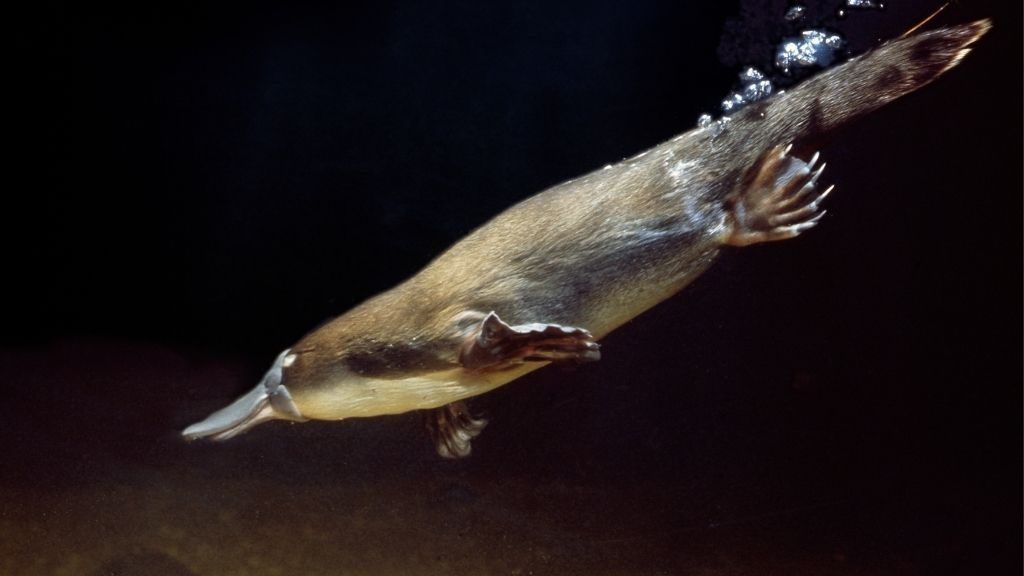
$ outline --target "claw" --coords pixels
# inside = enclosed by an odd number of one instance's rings
[[[818,180],[828,163],[823,163],[814,173],[805,186],[806,187],[812,187],[816,186]],[[817,159],[818,155],[816,152],[809,169],[814,163],[814,159]]]
[[[813,169],[813,168],[816,164],[820,156],[820,153],[816,151],[808,163],[807,168],[809,170]],[[824,166],[823,164],[822,169]]]
[[[821,210],[817,215],[807,221],[791,226],[795,229],[802,232],[803,231],[812,228],[817,225],[827,212],[827,210]]]
[[[739,191],[728,202],[728,228],[723,241],[727,244],[742,246],[762,242],[791,238],[812,227],[819,221],[824,212],[819,210],[819,205],[831,191],[832,187],[819,194],[815,194],[817,183],[826,166],[824,162],[817,166],[821,154],[815,152],[807,163],[789,155],[792,144],[775,148],[783,151],[778,156],[769,153],[756,168],[757,172],[747,189]]]
[[[830,185],[818,196],[810,203],[810,206],[814,207],[815,209],[828,197],[835,187],[835,185]],[[822,210],[822,215],[824,212]]]

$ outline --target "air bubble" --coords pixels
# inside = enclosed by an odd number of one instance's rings
[[[728,114],[734,112],[743,106],[746,102],[740,94],[736,92],[731,92],[721,103],[720,107],[724,113]]]
[[[801,20],[806,17],[807,7],[801,4],[794,4],[788,8],[784,15],[784,19],[789,22],[795,22]]]
[[[886,4],[884,1],[874,0],[846,0],[843,6],[840,7],[835,11],[838,18],[842,19],[849,15],[850,9],[859,10],[886,10]]]
[[[718,137],[720,135],[727,129],[729,122],[731,122],[731,118],[727,116],[724,116],[719,119],[711,124],[710,129],[712,138]]]
[[[881,10],[885,8],[885,3],[880,1],[872,0],[846,0],[845,3],[846,7],[862,9],[877,9]]]
[[[811,29],[803,31],[799,37],[785,38],[776,50],[775,64],[784,74],[790,74],[795,69],[815,66],[825,68],[835,60],[835,52],[844,45],[844,39],[840,35],[820,30]]]
[[[772,94],[773,86],[771,82],[767,80],[763,80],[747,85],[744,89],[742,95],[745,101],[748,103],[766,98]]]
[[[766,98],[772,94],[774,86],[766,77],[764,73],[754,67],[747,67],[738,75],[742,86],[739,90],[729,93],[726,98],[722,101],[721,106],[723,113],[728,114],[733,113],[753,102]]]
[[[754,67],[749,67],[739,74],[740,81],[744,84],[752,83],[764,80],[765,76],[761,71]]]

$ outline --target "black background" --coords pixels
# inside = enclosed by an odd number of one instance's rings
[[[55,3],[12,21],[16,50],[11,69],[12,180],[5,188],[6,281],[0,413],[9,442],[5,481],[54,486],[83,474],[104,481],[107,465],[161,465],[191,448],[175,445],[174,432],[250,387],[277,353],[322,321],[409,277],[447,246],[504,208],[550,185],[620,159],[690,128],[730,90],[740,64],[762,60],[781,32],[782,2],[733,4],[638,1],[484,5],[476,2],[351,4],[330,8],[305,4],[147,3],[121,6]],[[607,338],[602,362],[573,371],[547,369],[477,401],[493,420],[469,462],[442,465],[629,483],[640,477],[689,486],[694,497],[744,509],[738,502],[778,502],[777,512],[836,506],[864,511],[841,521],[935,568],[1019,567],[1021,532],[1021,7],[966,1],[946,9],[934,26],[993,16],[996,28],[954,72],[844,130],[824,151],[827,182],[837,186],[820,227],[796,240],[725,253],[719,263],[686,291]],[[390,475],[414,462],[433,467],[431,450],[408,417],[260,429],[237,441],[244,447],[276,446],[280,466],[299,442],[314,439],[353,468]],[[888,10],[832,19],[830,3],[809,4],[859,50],[899,34],[932,9],[932,2],[892,2]],[[217,377],[188,381],[166,377],[156,357],[186,366],[227,366]]]

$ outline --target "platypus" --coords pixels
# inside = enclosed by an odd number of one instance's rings
[[[512,206],[456,243],[413,277],[323,325],[281,353],[254,390],[182,432],[186,438],[228,439],[268,420],[337,420],[423,410],[438,453],[445,457],[465,457],[486,422],[471,415],[463,401],[503,385],[552,362],[586,362],[600,359],[599,339],[682,289],[709,267],[723,248],[794,238],[817,224],[823,215],[822,202],[831,189],[817,187],[824,165],[812,151],[821,138],[836,128],[926,84],[957,64],[991,24],[986,20],[898,38],[712,124],[693,129],[623,161],[553,187]]]

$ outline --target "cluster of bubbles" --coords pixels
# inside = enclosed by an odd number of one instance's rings
[[[710,129],[711,131],[712,137],[716,137],[724,131],[731,120],[729,116],[724,116],[716,120],[709,114],[704,113],[698,119],[698,127],[701,129]]]
[[[844,6],[839,8],[836,13],[839,18],[844,18],[847,14],[849,8],[864,10],[883,10],[887,7],[884,1],[868,0],[846,0]]]
[[[767,79],[764,73],[754,67],[748,67],[740,73],[739,77],[742,88],[738,91],[730,93],[721,103],[721,109],[727,115],[752,102],[766,98],[772,94],[774,87],[771,81]]]
[[[836,52],[844,46],[844,40],[840,35],[823,30],[815,29],[809,29],[801,32],[799,36],[786,38],[781,42],[776,51],[774,62],[777,68],[788,76],[797,68],[818,67],[826,67],[834,61]]]
[[[826,68],[834,62],[838,53],[845,45],[845,39],[839,34],[820,28],[810,28],[802,31],[796,36],[784,38],[774,52],[774,66],[784,75],[791,76],[799,70],[813,67]],[[698,120],[698,128],[712,128],[718,133],[723,131],[729,115],[736,112],[750,103],[767,98],[775,92],[775,87],[765,73],[754,67],[748,67],[739,74],[740,88],[728,94],[721,103],[723,117],[717,121],[709,114],[703,114]],[[837,10],[836,15],[841,18],[845,17],[850,9],[859,10],[885,10],[885,2],[880,0],[845,0],[844,5]],[[795,2],[788,6],[783,18],[788,22],[802,21],[807,16],[807,7],[801,3]]]
[[[879,0],[846,0],[843,5],[836,10],[837,17],[844,18],[848,15],[850,9],[859,10],[886,10],[886,2]],[[801,20],[805,18],[807,14],[807,7],[799,2],[795,2],[788,7],[784,15],[784,19],[788,22],[793,22]]]
[[[801,32],[799,36],[786,38],[781,42],[776,50],[774,61],[776,68],[784,74],[790,75],[798,69],[813,67],[823,68],[829,66],[835,59],[837,51],[843,47],[845,41],[840,35],[819,29],[809,29]],[[751,103],[767,98],[775,92],[775,86],[762,71],[754,67],[747,67],[739,75],[739,89],[728,94],[721,103],[721,111],[726,115],[734,113]]]

